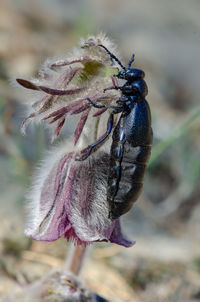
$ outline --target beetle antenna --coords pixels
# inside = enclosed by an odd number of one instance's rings
[[[130,69],[132,64],[134,61],[135,55],[133,54],[128,64],[128,69]]]
[[[126,69],[117,57],[108,50],[104,45],[101,44],[97,45],[105,49],[106,52],[110,55],[111,59],[111,61],[114,61],[112,59],[114,59],[122,68],[123,69],[126,71]]]

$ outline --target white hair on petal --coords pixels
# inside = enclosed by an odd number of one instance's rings
[[[40,165],[36,170],[33,176],[32,187],[27,194],[27,200],[28,202],[26,207],[27,215],[25,230],[25,234],[28,236],[33,236],[35,232],[47,213],[50,207],[51,199],[46,206],[46,210],[41,214],[40,207],[40,197],[42,188],[44,184],[45,180],[52,169],[56,162],[59,162],[60,158],[68,152],[74,148],[68,141],[63,141],[63,143],[58,146],[53,148],[52,150],[48,152],[43,161],[41,161]]]
[[[98,46],[100,44],[104,45],[106,48],[116,56],[119,57],[119,53],[118,53],[116,44],[109,38],[107,37],[105,33],[102,32],[97,35],[90,35],[85,39],[81,38],[80,43],[81,47],[85,47],[83,46],[86,45],[90,43],[93,43],[94,46]]]
[[[82,195],[80,194],[73,194],[73,202],[70,203],[71,221],[73,227],[78,237],[82,240],[87,242],[99,240],[104,240],[108,238],[110,234],[106,234],[109,232],[109,228],[112,227],[113,222],[108,218],[109,208],[107,201],[107,161],[105,161],[105,158],[109,159],[109,155],[101,151],[89,157],[82,165],[80,173],[80,177],[77,181],[77,189],[80,189],[81,185],[83,186],[83,182],[87,181],[81,177],[84,175],[83,169],[87,173],[93,169],[93,175],[87,177],[91,177],[94,182],[92,188],[90,187],[86,188],[89,193],[88,199],[88,204],[85,215],[82,212],[82,207],[80,203]]]

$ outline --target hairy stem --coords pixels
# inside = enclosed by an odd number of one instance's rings
[[[68,262],[68,267],[69,271],[76,275],[78,275],[79,274],[83,264],[86,248],[86,246],[84,245],[77,245],[72,247],[71,257],[69,257]]]

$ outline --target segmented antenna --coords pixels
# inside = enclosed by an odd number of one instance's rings
[[[117,57],[108,50],[104,45],[101,44],[97,45],[105,49],[106,52],[110,55],[111,59],[114,59],[122,68],[123,69],[126,71],[126,69]]]
[[[134,61],[135,55],[133,54],[128,64],[128,69],[130,69],[132,64]]]

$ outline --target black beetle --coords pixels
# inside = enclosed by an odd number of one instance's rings
[[[106,88],[105,90],[114,89],[119,89],[122,94],[118,101],[116,106],[109,106],[113,109],[108,121],[107,130],[104,136],[90,146],[88,152],[80,158],[75,160],[85,160],[91,153],[93,148],[104,141],[108,137],[112,130],[113,126],[113,115],[117,113],[121,113],[119,120],[113,131],[112,139],[112,143],[110,151],[110,163],[108,176],[107,199],[110,208],[109,219],[115,219],[128,212],[141,193],[146,166],[150,156],[153,135],[151,125],[151,115],[149,106],[145,98],[148,92],[148,88],[144,79],[145,74],[141,69],[131,68],[135,56],[133,55],[126,69],[122,64],[117,57],[113,54],[103,45],[99,45],[109,54],[112,64],[114,59],[122,68],[116,76],[117,78],[126,80],[125,85],[119,86],[114,86]],[[96,108],[102,108],[106,105],[96,105],[90,98],[86,99]]]

